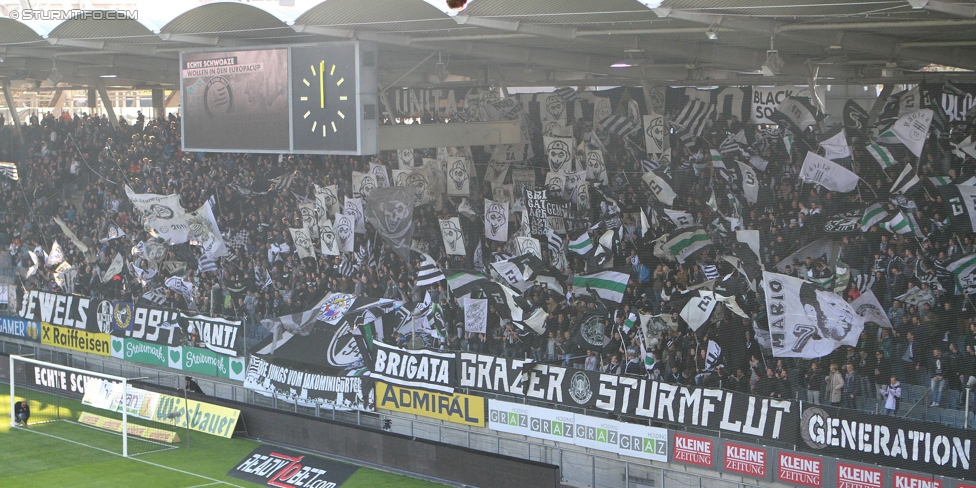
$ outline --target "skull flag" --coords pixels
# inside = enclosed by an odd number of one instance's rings
[[[508,229],[509,211],[508,204],[502,204],[485,198],[485,237],[492,240],[497,241],[504,242],[508,240]]]
[[[376,229],[379,234],[390,242],[397,253],[405,259],[409,259],[412,240],[413,226],[413,212],[415,201],[415,194],[409,187],[399,186],[372,189],[366,211],[366,218]]]
[[[450,255],[466,255],[465,248],[465,244],[460,225],[459,217],[452,217],[448,219],[440,219],[439,223],[446,252]]]

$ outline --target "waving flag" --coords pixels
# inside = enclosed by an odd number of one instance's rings
[[[585,255],[593,249],[593,244],[588,232],[583,232],[581,235],[574,239],[570,240],[569,245],[569,250],[580,255]]]
[[[418,253],[422,256],[422,261],[419,266],[417,272],[417,286],[428,286],[438,282],[446,280],[445,274],[441,271],[432,257],[425,253]]]
[[[887,218],[888,214],[880,203],[875,203],[865,209],[860,222],[862,232],[867,232],[871,227]]]
[[[880,164],[883,169],[887,169],[892,167],[897,164],[897,162],[892,154],[886,147],[876,143],[871,143],[866,148],[867,152]]]
[[[630,278],[630,274],[613,271],[603,271],[587,275],[578,275],[574,277],[573,282],[574,291],[581,293],[587,292],[591,289],[601,298],[619,303],[623,301],[623,296]]]
[[[837,191],[843,193],[855,191],[859,178],[856,174],[840,165],[818,155],[812,152],[808,152],[805,158],[800,171],[800,178],[805,182],[818,184],[832,191]]]
[[[934,115],[934,111],[930,109],[922,109],[910,113],[898,119],[890,129],[894,134],[916,157],[920,157]]]
[[[864,318],[857,314],[853,307],[836,294],[822,289],[801,279],[764,271],[763,279],[766,296],[766,307],[771,335],[773,353],[775,357],[819,358],[830,354],[838,347],[845,345],[855,346],[864,326]]]
[[[684,263],[689,256],[697,251],[713,244],[708,233],[698,228],[697,230],[684,232],[678,234],[664,244],[664,248],[680,262]]]

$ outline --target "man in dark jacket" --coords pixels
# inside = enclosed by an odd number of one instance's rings
[[[778,381],[772,369],[767,367],[765,377],[762,377],[757,380],[755,388],[755,394],[762,397],[772,397],[777,390],[777,385]]]
[[[843,389],[843,399],[845,407],[852,409],[857,409],[856,397],[860,393],[861,379],[860,375],[855,370],[854,364],[850,363],[847,363],[846,368],[845,381]]]
[[[31,414],[29,404],[25,401],[20,401],[15,404],[15,414],[16,424],[26,426]]]
[[[878,349],[875,353],[875,358],[869,362],[868,377],[874,383],[876,388],[879,389],[883,388],[888,384],[891,374],[891,367],[888,360],[884,356],[884,352]]]

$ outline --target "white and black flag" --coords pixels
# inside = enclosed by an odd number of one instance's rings
[[[419,253],[422,259],[422,260],[417,269],[416,282],[417,286],[427,286],[432,285],[440,281],[446,281],[446,277],[443,271],[438,266],[431,256],[425,253]]]
[[[568,172],[572,170],[573,166],[574,150],[574,139],[571,137],[566,138],[562,137],[543,137],[546,150],[546,154],[548,159],[550,171],[555,172]]]
[[[1,174],[15,181],[19,180],[19,175],[16,164],[11,162],[0,162],[0,174]]]
[[[308,229],[303,227],[301,228],[289,228],[290,233],[296,249],[299,259],[311,258],[315,259],[316,255],[314,246],[312,242],[311,235]]]
[[[485,198],[484,205],[484,215],[485,237],[494,241],[504,242],[508,240],[509,204],[502,204]]]
[[[410,248],[413,236],[413,212],[416,199],[415,193],[409,187],[401,186],[377,188],[372,191],[366,210],[366,218],[376,229],[379,235],[388,241],[393,247],[394,251],[402,257],[409,258]],[[338,232],[338,218],[336,224]]]
[[[468,295],[464,295],[462,302],[462,307],[464,310],[464,324],[465,332],[476,333],[487,333],[487,323],[488,299],[473,299]]]
[[[855,346],[859,336],[864,327],[864,318],[857,314],[853,307],[836,294],[819,288],[814,284],[801,279],[775,273],[763,272],[763,277],[767,311],[774,357],[820,358],[829,354],[839,347],[845,345]]]
[[[439,224],[441,231],[442,238],[447,255],[466,255],[464,236],[460,225],[460,221],[458,217],[451,217],[447,219],[439,219]]]

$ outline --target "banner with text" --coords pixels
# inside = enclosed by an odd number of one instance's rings
[[[23,319],[5,316],[0,316],[0,335],[21,339],[33,342],[40,342],[41,327],[40,323]]]
[[[458,387],[480,391],[520,396],[524,395],[532,399],[579,408],[589,408],[661,422],[672,423],[789,442],[794,442],[799,418],[795,403],[723,390],[674,385],[637,377],[612,375],[533,363],[529,361],[468,353],[459,353]]]
[[[481,397],[456,393],[452,394],[406,388],[386,383],[378,380],[375,384],[376,392],[376,408],[411,414],[470,426],[485,427],[486,406],[488,400]]]
[[[973,450],[973,441],[976,435],[973,431],[951,428],[938,423],[914,421],[908,419],[866,414],[856,411],[805,404],[799,428],[802,441],[797,442],[799,448],[809,452],[877,465],[888,466],[922,472],[931,472],[963,479],[976,480],[976,473],[970,469]]]
[[[629,423],[520,404],[500,401],[489,402],[488,427],[494,430],[541,439],[568,443],[583,447],[660,462],[668,462],[668,431],[665,429]]]
[[[242,461],[227,473],[228,476],[260,485],[281,488],[296,488],[300,487],[321,488],[338,488],[358,470],[358,466],[304,454],[274,446],[260,445]]]
[[[308,407],[321,406],[329,406],[339,409],[374,411],[374,391],[368,380],[361,377],[337,377],[308,372],[273,363],[256,356],[250,356],[243,387],[265,396]]]

